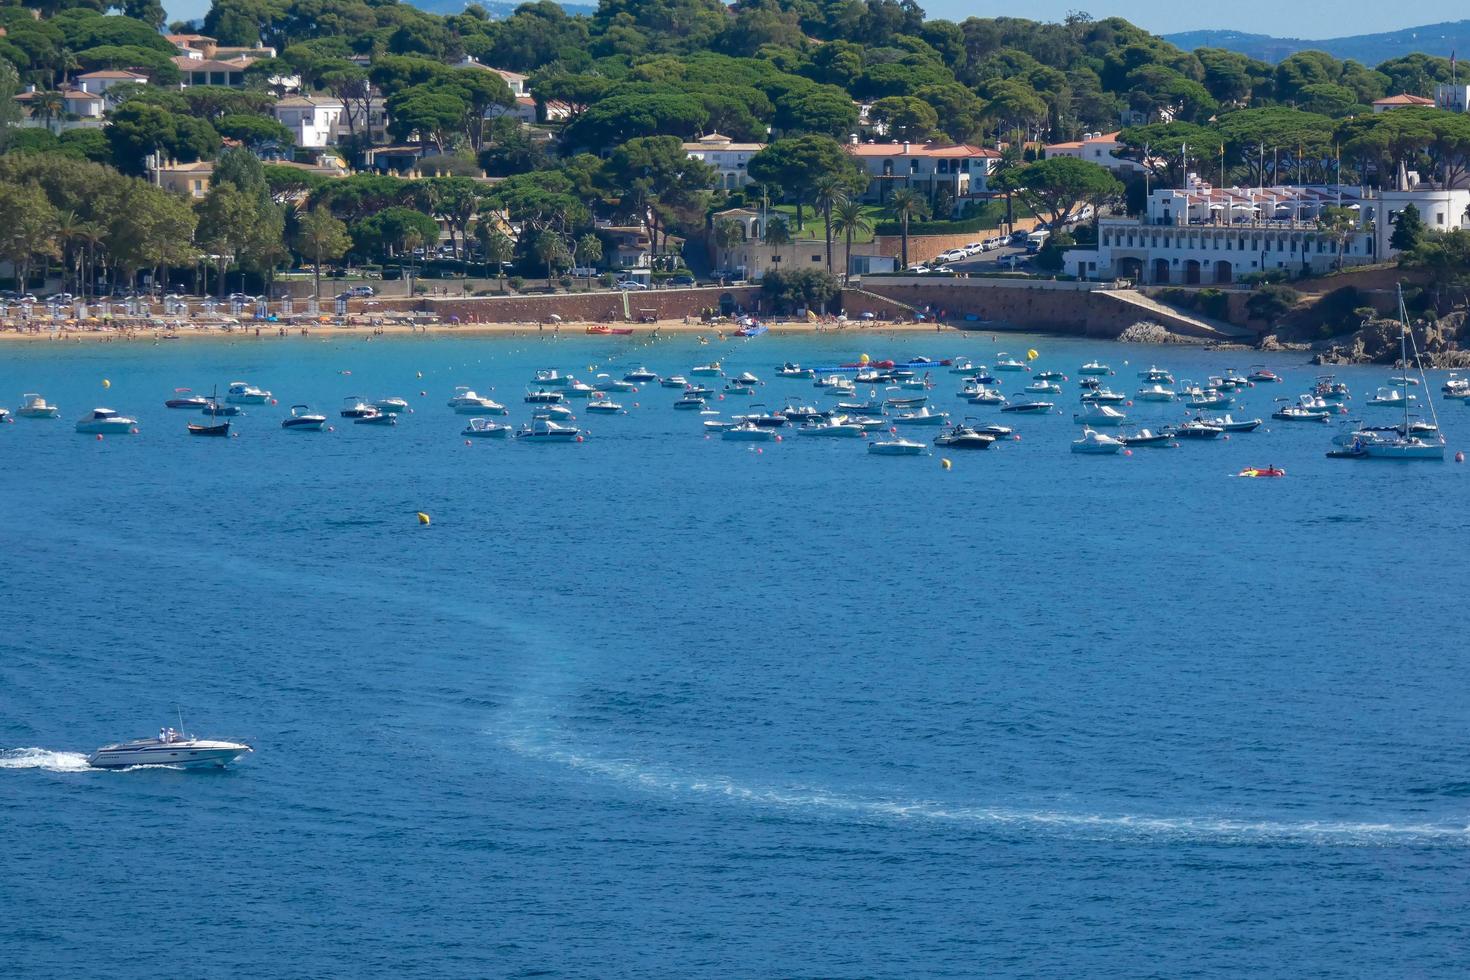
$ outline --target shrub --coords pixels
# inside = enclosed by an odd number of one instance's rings
[[[525,279],[520,276],[514,276],[506,281],[512,290],[519,291],[525,286]]]

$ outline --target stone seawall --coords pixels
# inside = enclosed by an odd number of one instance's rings
[[[525,323],[548,322],[553,314],[568,322],[638,322],[646,317],[662,320],[675,320],[699,316],[703,310],[733,304],[745,310],[760,310],[762,298],[760,287],[743,287],[543,294],[477,297],[421,297],[414,300],[383,300],[364,308],[364,312],[371,312],[373,308],[423,311],[446,320],[455,317],[466,323]]]
[[[1107,292],[1089,284],[1021,280],[977,279],[933,280],[917,277],[885,279],[868,278],[864,284],[866,291],[890,298],[922,310],[928,306],[950,322],[962,327],[967,317],[1022,329],[1111,338],[1142,318],[1138,311],[1100,295]]]

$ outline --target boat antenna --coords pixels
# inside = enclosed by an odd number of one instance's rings
[[[185,726],[182,714],[181,706],[176,704],[176,709],[180,723],[179,728],[179,732],[181,736],[185,733]]]

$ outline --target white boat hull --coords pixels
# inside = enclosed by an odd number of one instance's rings
[[[76,423],[76,432],[84,434],[130,434],[133,427],[137,424],[135,420],[120,418],[114,418],[105,420],[83,421]]]
[[[216,741],[192,740],[169,743],[157,743],[150,740],[150,744],[142,745],[125,744],[100,748],[88,757],[88,764],[94,768],[113,769],[131,768],[137,766],[169,766],[179,768],[222,768],[243,754],[253,751],[249,745]]]

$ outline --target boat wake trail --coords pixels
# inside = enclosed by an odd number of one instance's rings
[[[1085,812],[910,800],[868,798],[807,786],[751,786],[724,776],[697,776],[628,761],[599,758],[517,736],[501,739],[508,748],[524,757],[561,766],[655,794],[707,799],[878,822],[916,822],[1021,834],[1068,836],[1099,840],[1174,839],[1183,842],[1246,845],[1293,844],[1346,847],[1435,846],[1470,847],[1470,825],[1423,822],[1324,820],[1290,821],[1209,816],[1167,816]]]
[[[54,772],[89,772],[96,771],[87,762],[87,757],[84,753],[68,752],[58,752],[36,747],[21,748],[0,750],[0,769],[41,769]]]

